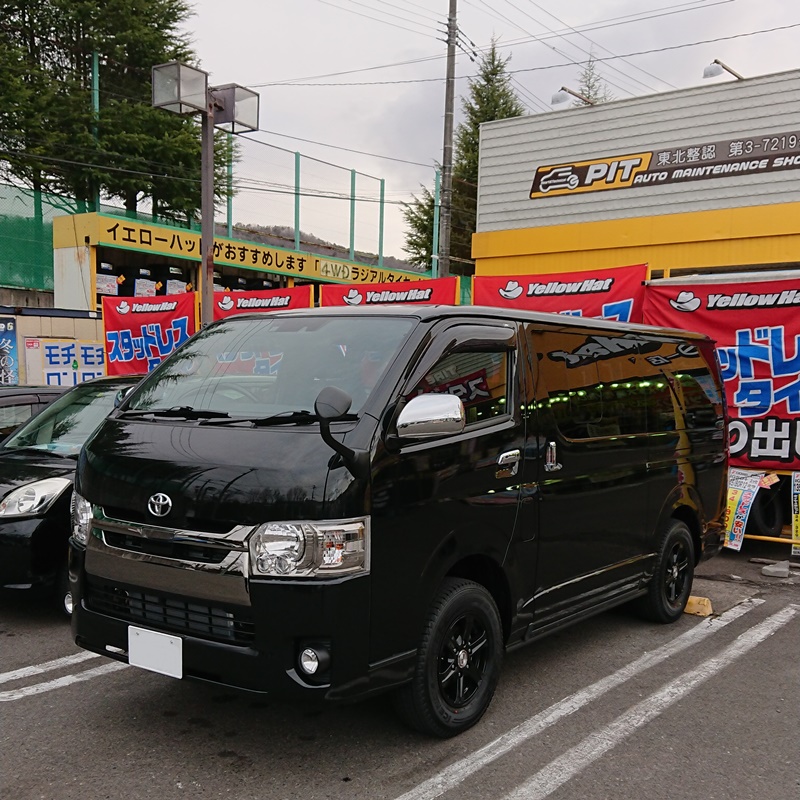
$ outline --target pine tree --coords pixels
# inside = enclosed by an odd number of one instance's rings
[[[472,274],[471,251],[471,238],[476,226],[476,214],[480,124],[485,122],[519,116],[524,113],[524,108],[511,87],[507,67],[510,57],[503,59],[498,54],[495,39],[488,50],[481,56],[476,77],[469,80],[468,95],[462,99],[463,121],[457,126],[454,139],[453,185],[451,213],[451,273]],[[404,214],[408,227],[405,249],[413,264],[429,267],[433,224],[433,196],[426,188],[422,196],[405,205]],[[421,241],[427,243],[425,251],[420,248]],[[430,226],[425,228],[429,216]]]
[[[579,93],[595,103],[607,102],[615,99],[607,84],[598,72],[596,58],[591,51],[588,60],[579,77]],[[576,106],[583,106],[585,105],[582,101],[578,100],[573,104]]]
[[[187,37],[178,27],[190,14],[189,0],[8,0],[0,5],[0,177],[38,189],[73,196],[81,209],[88,207],[98,192],[121,199],[131,211],[147,196],[168,216],[191,215],[200,207],[200,134],[198,121],[151,107],[150,71],[153,65],[172,60],[196,62]],[[227,150],[224,137],[215,146],[218,196],[223,195]],[[99,53],[100,118],[92,113],[92,52]]]
[[[407,261],[411,264],[421,268],[430,268],[432,261],[432,248],[434,228],[434,195],[426,187],[422,186],[422,194],[420,198],[415,197],[413,202],[403,204],[402,213],[407,226],[404,249],[408,256]]]

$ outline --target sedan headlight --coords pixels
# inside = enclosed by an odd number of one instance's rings
[[[92,505],[86,500],[74,491],[72,498],[72,537],[79,543],[85,545],[87,542],[91,531]]]
[[[369,527],[367,517],[353,520],[283,522],[267,523],[258,527],[249,539],[251,574],[257,576],[284,577],[322,577],[368,571],[368,551]]]
[[[51,478],[31,483],[17,489],[8,494],[0,503],[0,517],[9,518],[35,516],[45,512],[66,489],[71,486],[71,480],[64,478]]]

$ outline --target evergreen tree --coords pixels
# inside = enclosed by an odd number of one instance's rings
[[[134,210],[142,199],[149,196],[157,208],[168,215],[191,215],[200,207],[200,131],[198,121],[151,107],[151,66],[171,60],[195,61],[187,36],[177,30],[191,12],[187,0],[0,0],[0,178],[21,182],[35,189],[74,196],[80,208],[88,207],[98,192],[123,200],[127,209]],[[220,136],[215,147],[218,197],[224,194],[224,173],[228,151],[225,138]],[[100,111],[96,118],[92,108],[92,73],[93,51],[99,54]]]
[[[453,185],[451,211],[451,273],[472,274],[471,255],[471,238],[476,226],[476,216],[480,123],[518,116],[524,114],[524,108],[511,87],[507,67],[510,57],[503,59],[498,54],[495,40],[491,41],[490,49],[481,56],[476,77],[469,80],[468,95],[462,99],[463,121],[457,126],[454,139]],[[427,189],[423,195],[405,206],[404,215],[408,226],[405,249],[414,264],[430,266],[430,256],[424,261],[419,242],[427,242],[427,253],[431,250],[433,197]],[[430,231],[425,226],[428,218],[427,208],[430,207]]]
[[[415,197],[412,202],[403,204],[402,213],[407,226],[404,249],[408,256],[407,261],[414,266],[427,269],[431,267],[434,226],[435,199],[433,194],[426,187],[422,186],[422,194],[420,198]]]
[[[608,102],[615,98],[604,79],[602,78],[597,69],[596,57],[590,52],[589,59],[581,73],[579,79],[579,93],[596,103]],[[585,105],[581,100],[576,100],[574,106],[583,106]]]

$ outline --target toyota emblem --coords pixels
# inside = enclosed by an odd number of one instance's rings
[[[169,496],[163,493],[158,493],[153,495],[149,498],[147,506],[150,513],[155,516],[160,517],[166,516],[172,510],[172,502]]]

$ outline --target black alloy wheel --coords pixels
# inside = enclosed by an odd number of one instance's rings
[[[691,591],[693,581],[695,561],[695,552],[693,540],[688,527],[684,522],[672,519],[669,523],[660,540],[653,576],[648,587],[648,593],[639,601],[639,609],[644,617],[656,622],[671,623],[680,618],[687,604]]]
[[[689,549],[683,541],[678,540],[673,543],[667,558],[664,589],[667,601],[671,606],[677,606],[687,587],[688,581],[691,576],[689,564]]]
[[[453,709],[464,708],[475,696],[485,678],[489,662],[489,638],[484,621],[478,613],[470,612],[454,620],[443,640],[438,661],[438,675],[439,689],[444,700]]]
[[[498,682],[503,652],[503,630],[498,609],[490,593],[481,585],[465,579],[447,578],[443,582],[429,613],[417,655],[417,663],[412,681],[396,690],[394,700],[396,711],[406,723],[417,730],[442,738],[454,736],[474,725],[487,710]]]

